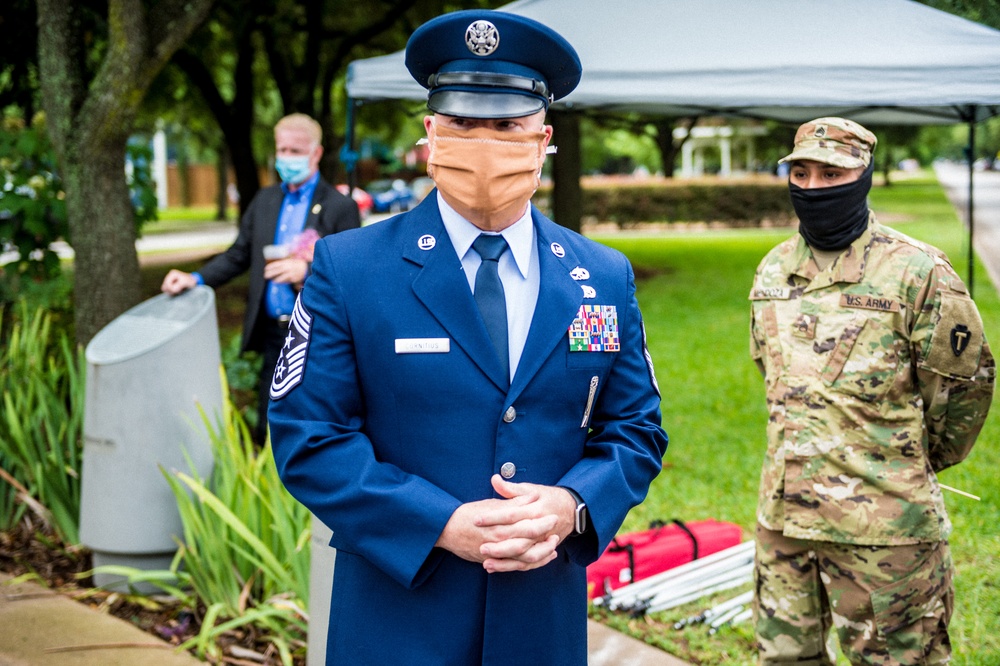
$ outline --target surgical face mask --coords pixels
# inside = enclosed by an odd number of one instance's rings
[[[789,182],[791,200],[800,222],[799,231],[809,246],[824,251],[842,250],[862,235],[868,225],[869,215],[867,196],[871,188],[874,165],[872,161],[857,181],[827,188],[805,189]]]
[[[429,137],[430,151],[427,171],[448,203],[471,222],[480,228],[490,230],[511,221],[520,215],[540,183],[540,176],[545,157],[544,141],[546,136],[545,132],[502,132],[485,128],[460,130],[434,125],[434,130]]]
[[[303,182],[311,175],[311,171],[308,156],[278,156],[275,161],[275,168],[283,182],[287,184],[297,184]]]

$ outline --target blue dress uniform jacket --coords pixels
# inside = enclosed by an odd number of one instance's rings
[[[622,255],[558,226],[532,209],[538,240],[541,288],[526,344],[510,388],[431,193],[414,211],[366,228],[325,238],[316,245],[313,273],[300,296],[288,346],[306,351],[297,386],[273,393],[269,416],[276,464],[286,487],[332,529],[337,555],[327,654],[329,664],[586,664],[586,565],[597,558],[659,471],[668,440],[660,425],[659,396],[645,344],[631,267]],[[517,470],[511,481],[572,487],[587,503],[591,520],[589,533],[563,541],[556,561],[530,572],[487,574],[482,567],[433,546],[454,510],[462,503],[494,497],[489,478],[507,462]],[[621,335],[619,352],[570,352],[568,331],[583,304],[614,305]],[[434,348],[432,353],[396,353],[400,339],[404,349]],[[588,280],[573,279],[569,274],[580,266],[591,274]],[[582,285],[592,286],[597,295],[585,300]],[[275,383],[286,370],[280,361]]]

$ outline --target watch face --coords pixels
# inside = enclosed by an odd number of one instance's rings
[[[585,504],[582,503],[577,506],[575,513],[575,519],[574,530],[576,534],[581,534],[586,531],[587,525],[587,508]]]

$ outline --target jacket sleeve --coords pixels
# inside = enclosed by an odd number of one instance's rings
[[[985,336],[979,312],[964,285],[948,264],[938,258],[917,298],[911,344],[919,391],[923,401],[930,463],[936,472],[961,462],[971,450],[987,416],[995,384],[995,362]]]
[[[216,288],[225,284],[234,278],[249,270],[252,260],[254,229],[255,221],[260,212],[263,189],[254,198],[241,219],[237,237],[231,246],[205,263],[199,271],[207,285]]]

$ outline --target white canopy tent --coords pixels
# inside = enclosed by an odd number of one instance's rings
[[[518,0],[501,9],[538,20],[554,28],[577,48],[584,66],[580,87],[555,106],[635,111],[660,115],[742,115],[796,123],[824,115],[846,115],[864,124],[923,124],[977,121],[1000,113],[1000,31],[906,0],[764,0],[752,3],[733,0]],[[410,76],[403,63],[403,52],[353,62],[348,69],[347,92],[353,100],[424,99],[427,93]]]
[[[867,125],[969,123],[971,155],[975,123],[1000,114],[1000,31],[906,0],[763,0],[751,3],[731,0],[517,0],[501,10],[531,17],[555,29],[576,47],[583,65],[583,77],[577,89],[553,108],[618,110],[670,116],[742,116],[798,123],[825,115],[845,116]],[[347,93],[357,102],[385,99],[426,99],[426,92],[406,72],[402,52],[353,62],[348,68]],[[970,166],[969,218],[971,259],[972,195]]]

